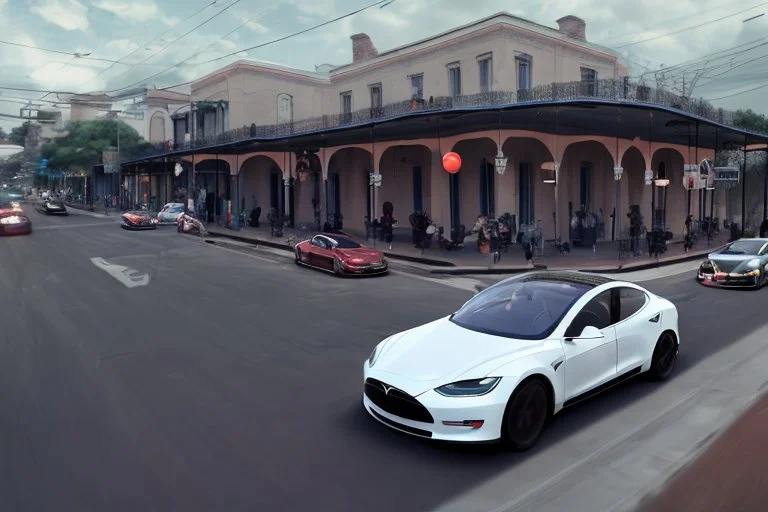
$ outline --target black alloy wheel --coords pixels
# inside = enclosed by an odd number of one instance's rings
[[[544,430],[549,413],[549,400],[545,384],[538,378],[525,383],[513,393],[507,405],[503,422],[502,440],[507,447],[515,451],[525,451],[535,445]]]
[[[667,379],[672,373],[676,365],[678,354],[678,345],[673,335],[668,331],[662,334],[657,342],[652,359],[649,374],[652,379],[659,381]]]

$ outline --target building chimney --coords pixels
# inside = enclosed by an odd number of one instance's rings
[[[363,33],[359,33],[351,36],[353,47],[353,63],[358,63],[373,59],[378,56],[378,52],[368,35]]]
[[[584,20],[572,15],[569,15],[557,20],[559,27],[559,31],[563,34],[574,39],[582,41],[586,41],[586,37],[585,33],[586,29],[586,24]]]

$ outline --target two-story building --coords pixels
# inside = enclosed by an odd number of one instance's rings
[[[586,22],[572,15],[557,20],[558,29],[501,13],[413,43],[381,53],[365,33],[351,36],[352,62],[338,66],[324,64],[309,72],[264,62],[238,61],[198,80],[191,86],[191,108],[175,118],[175,150],[134,162],[134,173],[164,157],[193,164],[188,198],[204,186],[210,212],[222,213],[223,199],[233,199],[235,212],[255,206],[283,210],[295,227],[315,228],[341,214],[345,230],[362,233],[366,217],[379,218],[383,202],[391,202],[402,226],[414,211],[425,211],[448,232],[463,225],[470,229],[479,215],[514,214],[518,229],[540,228],[545,238],[568,239],[572,220],[582,212],[595,215],[603,224],[604,239],[618,238],[631,205],[638,205],[650,228],[651,209],[664,204],[663,223],[680,233],[687,213],[703,206],[704,193],[688,194],[682,185],[685,167],[713,156],[716,127],[710,123],[699,132],[699,121],[690,116],[682,122],[670,109],[722,122],[723,113],[707,105],[631,82],[617,53],[586,40]],[[461,171],[447,174],[441,160],[448,151],[461,155]],[[648,172],[664,187],[664,195],[650,181]],[[667,109],[654,114],[652,105]]]

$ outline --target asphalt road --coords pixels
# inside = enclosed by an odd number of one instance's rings
[[[30,211],[35,230],[31,236],[0,239],[0,510],[26,511],[53,510],[169,511],[240,510],[427,511],[538,454],[516,454],[425,442],[393,432],[367,416],[361,406],[361,366],[376,342],[391,334],[452,312],[471,296],[469,292],[397,273],[371,279],[342,279],[298,267],[286,259],[258,256],[255,251],[222,249],[191,236],[177,234],[173,227],[144,232],[121,231],[116,221],[75,212],[67,218],[52,218]],[[760,325],[768,290],[750,292],[703,289],[685,274],[644,284],[651,290],[675,301],[681,314],[684,346],[678,370],[682,372]],[[603,415],[616,412],[656,389],[657,385],[637,379],[556,418],[539,446],[565,440]],[[148,285],[129,288],[93,263],[92,257],[133,269],[136,277],[148,276]]]

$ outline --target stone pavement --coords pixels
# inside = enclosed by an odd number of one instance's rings
[[[768,510],[768,393],[760,399],[717,439],[710,446],[707,450],[676,475],[659,494],[649,500],[638,509],[642,512],[668,512],[751,511]]]

